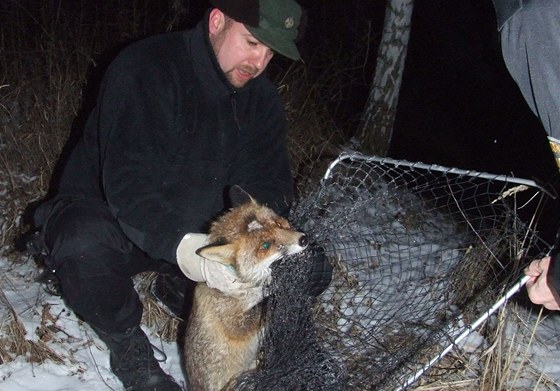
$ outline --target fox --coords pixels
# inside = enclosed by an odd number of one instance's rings
[[[287,219],[280,216],[271,209],[259,203],[240,187],[235,187],[231,192],[233,207],[211,224],[208,239],[210,244],[197,250],[197,254],[211,261],[219,262],[233,269],[240,282],[248,288],[239,292],[224,294],[219,290],[210,288],[203,282],[197,283],[194,289],[191,311],[188,317],[184,341],[184,361],[190,391],[219,391],[226,390],[233,386],[238,375],[256,368],[260,337],[265,326],[262,305],[265,296],[264,287],[270,278],[272,264],[285,256],[303,251],[308,245],[309,241],[306,235],[293,229]]]

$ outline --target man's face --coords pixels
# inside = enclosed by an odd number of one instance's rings
[[[258,40],[247,30],[243,24],[232,20],[227,20],[222,12],[217,9],[213,9],[210,14],[209,25],[210,41],[214,50],[216,57],[221,68],[229,81],[234,87],[239,88],[243,87],[247,82],[261,74],[266,68],[274,53],[270,48]]]

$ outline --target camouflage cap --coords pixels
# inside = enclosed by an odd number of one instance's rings
[[[298,37],[302,14],[302,8],[293,0],[211,0],[211,4],[233,19],[245,25],[249,32],[262,42],[278,53],[293,60],[297,60],[302,59],[295,43]]]

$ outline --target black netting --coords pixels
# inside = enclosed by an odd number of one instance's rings
[[[267,307],[267,328],[263,341],[258,371],[241,376],[237,384],[238,390],[355,390],[392,389],[408,386],[407,381],[434,356],[455,340],[471,322],[486,311],[520,275],[528,256],[538,256],[548,252],[549,246],[537,237],[530,225],[538,214],[540,203],[549,196],[531,181],[384,159],[369,158],[354,154],[341,157],[332,165],[318,190],[298,201],[291,215],[292,224],[308,233],[324,250],[334,269],[333,282],[319,298],[309,298],[303,293],[313,256],[308,252],[289,257],[275,266]]]

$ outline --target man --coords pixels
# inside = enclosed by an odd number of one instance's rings
[[[128,390],[181,390],[180,386],[159,367],[147,337],[140,327],[142,306],[130,277],[142,271],[159,270],[161,264],[175,265],[180,257],[191,257],[197,244],[189,244],[190,233],[207,232],[210,221],[228,207],[225,192],[230,185],[238,184],[259,201],[286,216],[293,197],[290,170],[285,142],[285,119],[282,102],[274,86],[263,74],[275,51],[295,61],[301,58],[295,43],[302,13],[295,0],[214,0],[206,18],[192,30],[162,35],[139,41],[123,51],[108,68],[101,86],[96,106],[88,118],[83,134],[67,160],[54,196],[38,208],[35,217],[48,257],[48,264],[58,278],[62,294],[68,305],[92,327],[106,343],[110,351],[111,368]],[[210,273],[208,282],[220,289],[221,275]]]
[[[556,0],[493,0],[500,34],[503,57],[508,70],[520,89],[528,105],[541,122],[549,136],[560,140],[560,2]],[[556,256],[535,260],[526,268],[525,273],[531,277],[526,286],[530,300],[534,303],[539,304],[550,310],[560,310],[560,263],[560,257]]]

